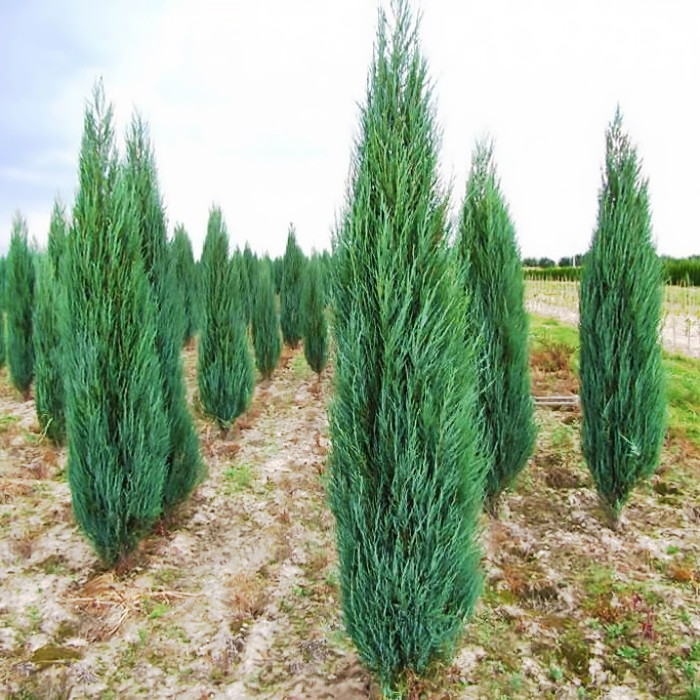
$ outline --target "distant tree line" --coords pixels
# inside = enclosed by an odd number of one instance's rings
[[[562,257],[557,264],[550,258],[545,257],[541,258],[526,257],[522,261],[525,278],[533,280],[566,281],[579,281],[581,277],[581,271],[587,260],[588,253],[569,257]],[[693,286],[700,286],[700,255],[693,255],[685,258],[674,258],[667,256],[660,256],[663,268],[663,275],[665,283],[670,285]]]

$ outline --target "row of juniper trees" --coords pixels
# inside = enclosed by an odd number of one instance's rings
[[[392,21],[380,11],[378,31],[344,211],[334,235],[332,275],[335,393],[329,412],[332,448],[329,460],[328,496],[336,521],[344,621],[362,659],[388,695],[406,689],[407,678],[452,655],[481,588],[479,511],[498,513],[498,500],[530,458],[536,436],[528,366],[528,323],[523,303],[523,276],[512,223],[500,189],[490,142],[477,143],[460,216],[454,229],[447,220],[448,198],[438,175],[438,137],[431,87],[408,0],[392,2]],[[606,135],[606,159],[599,201],[599,215],[580,291],[582,446],[609,523],[614,527],[635,483],[655,470],[665,430],[660,341],[662,270],[652,242],[647,187],[618,111]]]
[[[264,380],[270,378],[280,358],[282,340],[294,348],[303,338],[308,362],[320,376],[327,361],[326,305],[328,256],[316,255],[306,260],[291,226],[285,256],[280,261],[255,257],[248,246],[229,257],[227,232],[220,209],[211,209],[203,254],[196,264],[185,228],[177,225],[170,242],[147,125],[135,115],[126,134],[124,156],[115,149],[112,112],[98,83],[85,115],[76,198],[70,221],[60,202],[53,209],[46,252],[29,243],[26,223],[19,213],[14,220],[9,252],[0,269],[2,362],[7,361],[11,382],[28,399],[33,385],[37,416],[43,433],[56,444],[68,444],[67,470],[76,520],[105,564],[112,566],[128,555],[156,521],[186,499],[205,474],[194,424],[186,399],[181,350],[198,331],[198,384],[201,409],[225,430],[250,404],[256,364]],[[281,298],[283,339],[281,335],[277,295]],[[288,319],[284,308],[295,305]]]
[[[402,691],[407,678],[452,655],[481,589],[481,512],[497,516],[500,496],[511,487],[531,455],[536,435],[530,386],[523,278],[514,227],[498,181],[491,142],[476,145],[459,218],[449,222],[449,197],[438,176],[438,132],[431,85],[408,0],[394,0],[391,19],[380,11],[376,43],[343,212],[333,236],[333,253],[305,258],[290,227],[284,258],[257,258],[248,246],[231,254],[222,210],[211,208],[201,258],[196,263],[186,230],[178,225],[169,241],[147,127],[138,116],[131,121],[123,158],[115,150],[111,111],[98,84],[85,114],[78,193],[70,222],[60,203],[54,207],[46,253],[33,253],[22,217],[15,218],[9,254],[0,267],[7,330],[0,339],[13,384],[28,397],[32,377],[38,418],[48,438],[68,445],[68,473],[76,519],[106,565],[118,563],[159,518],[185,499],[205,474],[183,380],[180,349],[198,335],[197,402],[225,432],[250,403],[256,370],[268,381],[279,361],[283,342],[294,348],[302,341],[309,366],[320,375],[328,360],[328,317],[334,339],[334,396],[329,407],[331,446],[326,493],[335,518],[344,621],[363,661],[387,693]],[[664,402],[659,333],[662,271],[652,242],[647,187],[618,111],[608,131],[597,226],[582,277],[580,298],[582,446],[608,520],[615,525],[635,483],[655,471],[664,432]]]

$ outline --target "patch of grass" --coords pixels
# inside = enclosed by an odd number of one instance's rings
[[[9,431],[20,419],[18,416],[11,414],[0,414],[0,433],[4,433]]]
[[[669,431],[671,435],[684,437],[692,443],[696,449],[700,451],[700,363],[700,359],[664,352],[663,359],[667,377],[666,389],[669,411]],[[542,353],[545,361],[564,363],[567,356],[570,360],[570,368],[574,375],[578,373],[579,336],[577,327],[552,319],[530,314],[530,337],[531,353],[536,356]]]
[[[531,314],[529,322],[530,345],[533,353],[554,349],[563,357],[568,358],[571,362],[570,366],[574,371],[578,370],[579,337],[577,327],[553,319]]]
[[[564,676],[563,672],[557,665],[553,665],[549,667],[547,675],[552,682],[557,683],[561,682]]]
[[[577,676],[586,684],[590,682],[589,667],[591,656],[590,645],[582,633],[578,628],[572,627],[565,632],[559,639],[559,649],[561,657],[561,661],[567,666],[570,672]]]
[[[700,360],[681,355],[664,353],[664,362],[667,374],[667,395],[669,411],[669,427],[672,435],[676,434],[686,438],[693,443],[696,449],[700,450]]]
[[[239,492],[249,487],[253,477],[252,467],[246,463],[242,463],[224,470],[223,475],[225,480],[227,493],[235,492]]]
[[[166,568],[157,570],[154,574],[155,583],[160,587],[166,586],[170,585],[181,577],[182,573],[180,570],[172,568]]]
[[[32,605],[28,607],[27,611],[30,622],[30,628],[33,633],[38,632],[42,622],[43,616],[41,612],[37,607]]]
[[[157,602],[149,612],[149,619],[154,620],[159,618],[168,613],[170,609],[168,605],[161,602]]]
[[[312,378],[314,373],[307,363],[303,352],[294,355],[290,362],[290,366],[293,378],[296,380],[303,380]]]

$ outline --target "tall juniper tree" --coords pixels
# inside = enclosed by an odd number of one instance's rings
[[[524,286],[522,269],[513,226],[498,183],[491,144],[479,143],[475,149],[460,221],[457,248],[466,291],[471,300],[467,322],[466,343],[475,342],[479,381],[479,405],[483,420],[483,439],[480,444],[487,464],[485,487],[486,507],[492,514],[496,514],[499,496],[510,486],[527,461],[532,451],[536,431],[533,419],[533,406],[530,387],[528,344],[528,320],[524,305]]]
[[[48,253],[37,258],[34,314],[33,318],[35,365],[35,402],[37,415],[40,425],[50,439],[56,444],[62,444],[65,439],[66,430],[65,421],[65,397],[64,372],[62,364],[63,352],[59,313],[63,291],[60,273],[66,242],[68,224],[66,220],[64,207],[56,200],[53,210],[48,238]]]
[[[132,210],[134,191],[118,164],[114,144],[111,106],[106,106],[100,84],[95,89],[92,103],[86,107],[80,157],[80,177],[62,273],[65,290],[62,320],[64,338],[68,442],[68,474],[75,517],[103,561],[111,566],[135,547],[141,535],[150,529],[162,510],[164,482],[168,474],[169,428],[163,402],[160,359],[157,352],[158,310],[143,263],[139,223]]]
[[[6,273],[6,257],[0,257],[0,367],[4,366],[6,361],[6,351],[5,308],[6,304],[5,299]]]
[[[303,323],[301,310],[303,287],[303,272],[305,257],[297,242],[295,228],[290,225],[282,268],[282,277],[280,289],[280,321],[284,342],[291,347],[296,347],[303,336]]]
[[[261,260],[255,277],[256,281],[252,313],[252,333],[256,364],[257,368],[265,379],[269,379],[279,360],[281,348],[278,311],[277,313],[274,285],[272,277],[272,266],[264,260]]]
[[[433,660],[451,655],[481,587],[477,522],[483,499],[483,468],[475,450],[477,431],[474,361],[456,330],[464,325],[466,301],[448,252],[447,201],[437,177],[437,133],[426,65],[418,47],[417,30],[406,0],[395,0],[393,30],[381,12],[367,98],[361,114],[361,135],[356,145],[346,209],[334,239],[333,287],[336,395],[330,411],[332,449],[329,465],[329,501],[336,520],[343,613],[346,626],[364,663],[378,677],[385,691],[399,688],[406,673],[423,673]]]
[[[7,318],[7,361],[12,384],[27,397],[34,374],[33,313],[35,277],[33,253],[28,241],[28,233],[25,219],[18,212],[14,218],[10,244],[6,265],[6,285],[5,294]]]
[[[304,351],[307,362],[314,372],[320,376],[327,363],[327,324],[325,314],[325,294],[321,256],[315,255],[310,259],[305,271],[302,312],[304,333]]]
[[[204,410],[213,417],[222,429],[228,428],[234,419],[246,409],[251,399],[254,378],[252,361],[247,345],[245,312],[240,291],[240,280],[237,265],[228,260],[228,237],[221,210],[215,206],[210,213],[206,237],[200,262],[202,278],[203,311],[198,360],[198,381],[200,397]]]
[[[580,371],[582,410],[582,448],[603,506],[612,526],[616,526],[621,511],[636,483],[652,474],[657,466],[665,428],[665,404],[659,330],[661,321],[663,270],[652,241],[647,182],[642,176],[637,154],[622,126],[619,108],[606,133],[606,161],[599,201],[598,219],[587,261],[583,268],[580,290]]]
[[[167,228],[157,180],[156,164],[146,126],[140,118],[134,116],[126,141],[126,159],[123,173],[132,196],[131,207],[137,226],[145,270],[156,307],[156,349],[159,357],[164,410],[170,433],[170,442],[167,460],[168,470],[163,491],[163,505],[166,510],[186,499],[203,474],[203,468],[199,453],[199,444],[187,403],[180,352],[185,324],[183,308],[179,298],[176,266],[167,242]]]
[[[175,226],[171,247],[171,254],[174,260],[177,281],[179,292],[178,296],[184,317],[183,332],[183,342],[190,342],[199,326],[199,309],[200,299],[197,270],[189,237],[183,225],[179,224]]]

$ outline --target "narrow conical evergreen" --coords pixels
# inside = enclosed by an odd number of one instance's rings
[[[599,199],[598,219],[587,261],[583,268],[580,290],[580,371],[582,411],[582,448],[604,509],[614,526],[635,484],[656,470],[665,429],[665,405],[659,331],[661,322],[663,270],[652,241],[647,182],[642,176],[636,152],[623,129],[619,109],[606,134],[606,164]]]
[[[263,378],[269,379],[279,360],[281,348],[279,321],[271,272],[271,266],[261,260],[256,276],[256,283],[252,319],[252,333],[256,365]]]
[[[155,160],[145,124],[135,116],[126,140],[126,159],[124,176],[132,194],[131,208],[137,224],[145,270],[156,307],[156,349],[159,357],[163,395],[163,406],[170,433],[170,446],[167,459],[168,471],[163,492],[163,506],[166,510],[187,498],[196,484],[203,476],[203,468],[199,453],[199,445],[187,404],[180,352],[185,325],[184,312],[179,298],[176,265],[167,244],[167,228],[158,186]]]
[[[63,352],[59,314],[63,290],[59,274],[66,244],[67,226],[64,207],[57,201],[54,205],[48,239],[48,254],[38,257],[36,268],[36,282],[33,327],[35,362],[35,380],[34,387],[36,411],[40,426],[52,442],[59,445],[65,441],[66,432],[65,417],[65,394],[63,361]]]
[[[393,32],[389,34],[386,17],[381,13],[366,103],[362,112],[361,135],[356,147],[346,209],[334,242],[335,399],[330,410],[332,449],[329,464],[329,500],[336,519],[343,613],[346,626],[363,662],[379,679],[385,693],[401,691],[404,675],[423,673],[433,660],[451,656],[481,587],[478,521],[483,499],[483,466],[474,452],[479,430],[476,417],[474,360],[456,329],[463,326],[467,303],[448,250],[447,201],[438,182],[437,133],[426,70],[407,0],[396,0]]]
[[[257,259],[246,242],[242,256],[242,267],[240,271],[242,288],[245,294],[244,303],[245,303],[246,323],[251,322],[255,300],[254,299],[254,293],[256,286],[256,281]]]
[[[203,304],[203,314],[198,357],[198,381],[200,397],[204,410],[214,418],[222,429],[228,428],[234,419],[248,407],[251,398],[254,379],[252,361],[247,345],[245,314],[241,297],[237,266],[228,260],[228,238],[221,210],[215,207],[211,210],[201,260]]]
[[[59,279],[61,261],[65,252],[68,229],[68,223],[65,208],[61,201],[57,199],[54,203],[50,225],[48,240],[48,255],[53,271],[55,278]]]
[[[33,253],[29,246],[26,221],[18,212],[14,219],[10,245],[6,265],[6,269],[7,359],[11,382],[27,398],[34,373],[34,349],[32,331],[35,275]]]
[[[461,216],[457,248],[466,291],[471,300],[466,327],[466,343],[475,342],[479,381],[479,406],[483,420],[484,434],[479,446],[487,462],[485,493],[487,510],[496,515],[499,495],[508,488],[525,465],[532,451],[536,432],[530,386],[528,343],[528,320],[524,305],[524,287],[522,269],[513,226],[499,187],[490,143],[477,144],[474,154]]]
[[[280,321],[284,342],[291,347],[296,347],[303,336],[303,321],[301,313],[303,286],[303,269],[305,261],[304,255],[297,243],[295,229],[290,225],[282,270],[282,278],[280,290]]]
[[[284,263],[284,257],[277,257],[272,261],[273,267],[273,279],[275,287],[275,294],[279,295],[281,291],[282,281],[283,277]]]
[[[304,351],[307,362],[316,374],[320,374],[326,366],[327,360],[327,323],[325,315],[325,295],[323,285],[323,279],[322,262],[319,256],[314,256],[307,264],[304,277],[304,289],[302,311],[304,331]]]
[[[200,299],[197,270],[189,237],[183,225],[176,225],[171,245],[171,254],[174,259],[176,278],[178,283],[180,303],[184,317],[183,343],[189,342],[193,337],[199,326],[199,309]]]
[[[105,103],[100,85],[86,110],[80,157],[80,178],[66,250],[63,272],[65,307],[61,315],[65,339],[65,366],[69,454],[67,468],[75,517],[103,561],[110,566],[134,548],[140,536],[151,528],[162,509],[164,483],[168,473],[169,431],[163,404],[160,363],[156,347],[157,310],[144,267],[138,223],[132,211],[134,192],[118,166],[113,143],[112,110]]]
[[[4,367],[6,360],[6,335],[5,324],[5,308],[6,304],[5,299],[6,273],[6,257],[0,257],[0,367]]]

